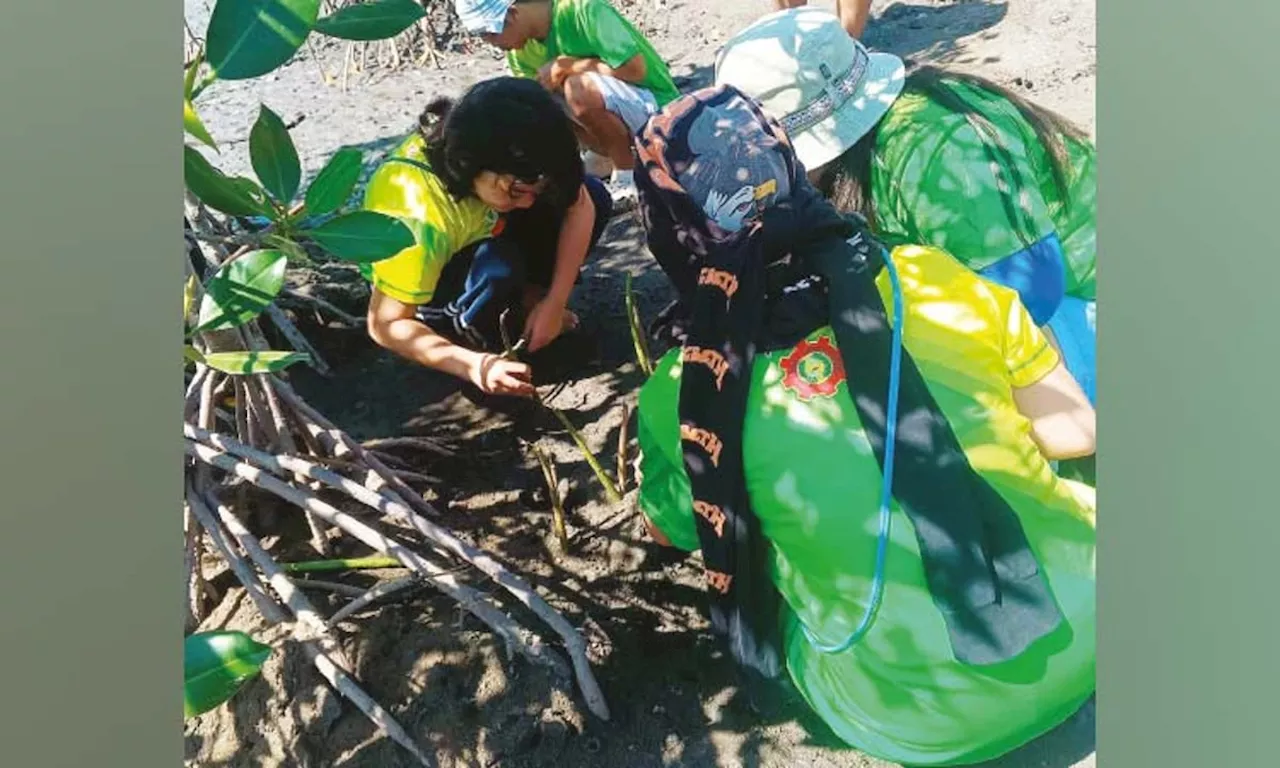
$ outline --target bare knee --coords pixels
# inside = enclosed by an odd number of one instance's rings
[[[604,109],[605,105],[602,97],[591,78],[586,75],[570,75],[563,84],[563,93],[565,101],[571,115],[577,118]]]

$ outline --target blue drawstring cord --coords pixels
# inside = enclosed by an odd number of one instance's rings
[[[880,607],[884,589],[885,568],[892,521],[892,485],[896,440],[903,327],[904,301],[896,269],[887,251],[884,260],[890,279],[894,305],[893,344],[890,363],[886,425],[886,445],[884,455],[884,468],[879,511],[879,529],[871,598],[860,622],[847,639],[837,645],[828,645],[819,640],[802,621],[797,620],[812,646],[824,654],[834,654],[843,652],[862,639],[870,628]]]

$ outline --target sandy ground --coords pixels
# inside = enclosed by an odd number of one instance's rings
[[[839,744],[821,724],[803,711],[765,723],[746,713],[700,617],[700,579],[686,560],[647,544],[633,511],[633,493],[620,506],[609,505],[566,435],[546,412],[471,401],[439,377],[379,352],[360,332],[326,327],[302,312],[297,318],[336,371],[326,380],[300,370],[293,379],[306,398],[359,438],[428,434],[455,452],[453,456],[405,452],[404,461],[439,479],[424,492],[445,510],[447,524],[521,572],[588,637],[614,720],[604,725],[586,716],[571,689],[526,664],[508,662],[488,631],[425,587],[343,624],[342,641],[367,689],[385,703],[419,741],[434,748],[442,766],[617,766],[884,768],[889,766]],[[340,145],[363,147],[371,159],[409,130],[426,100],[503,71],[496,50],[442,52],[440,66],[351,73],[341,88],[342,47],[322,46],[262,80],[216,84],[200,99],[200,113],[223,145],[218,164],[229,172],[249,174],[246,138],[260,102],[290,122],[307,174],[314,174]],[[978,71],[1094,129],[1095,7],[1088,0],[877,2],[864,41],[873,48]],[[355,709],[339,700],[288,643],[231,704],[186,725],[188,766],[339,766],[387,768],[410,765],[404,752],[377,734]],[[633,275],[642,315],[649,320],[671,294],[649,256],[634,218],[625,214],[612,221],[573,298],[590,343],[558,354],[590,360],[552,401],[569,415],[607,467],[613,464],[623,408],[642,380],[633,363],[621,302],[623,278]],[[683,87],[707,82],[716,49],[735,31],[772,7],[766,0],[615,0],[668,59]],[[1092,768],[1095,764],[1092,702],[1061,727],[987,768]],[[519,443],[538,440],[555,454],[560,476],[569,479],[570,552],[557,554],[550,545],[549,513],[535,491],[541,481]],[[296,515],[264,498],[248,497],[254,525],[283,559],[315,558]],[[359,315],[366,291],[347,266],[325,265],[291,277]],[[213,579],[221,596],[204,628],[241,628],[271,637],[228,573]],[[202,31],[209,13],[204,0],[184,0],[191,28]],[[360,586],[389,574],[367,573],[342,578]]]

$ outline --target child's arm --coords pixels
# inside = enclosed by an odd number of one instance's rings
[[[369,335],[375,343],[409,360],[471,382],[487,393],[528,396],[535,392],[529,380],[531,373],[528,365],[457,345],[437,333],[416,318],[415,307],[392,298],[374,288],[370,300],[367,319]]]
[[[568,77],[579,74],[592,73],[608,76],[639,85],[647,75],[647,67],[644,57],[640,54],[636,54],[620,66],[615,68],[596,58],[577,58],[565,56],[558,57],[546,65],[539,75],[549,89],[560,89]]]
[[[1078,384],[1063,364],[1059,363],[1050,373],[1029,386],[1013,389],[1013,396],[1017,409],[1031,421],[1031,437],[1049,460],[1062,460],[1080,458],[1094,454],[1096,450],[1096,413]]]
[[[1030,423],[1030,436],[1047,459],[1054,460],[1072,459],[1094,454],[1096,447],[1096,413],[1082,389],[1063,363],[1060,355],[1044,333],[1037,326],[1014,290],[987,282],[1005,315],[1004,350],[1015,407]]]
[[[595,207],[586,186],[582,185],[576,200],[566,212],[560,231],[551,286],[547,294],[530,312],[525,328],[530,351],[535,351],[549,343],[559,334],[568,302],[579,273],[588,253],[592,231],[595,224]]]

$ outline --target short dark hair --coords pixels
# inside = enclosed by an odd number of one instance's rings
[[[543,87],[533,80],[511,77],[498,77],[475,84],[459,100],[438,99],[429,104],[419,120],[419,129],[426,141],[428,162],[451,195],[458,199],[472,195],[475,178],[483,171],[512,175],[521,180],[532,181],[544,176],[548,181],[547,190],[539,197],[557,208],[566,208],[574,202],[584,178],[584,168],[571,122],[563,109]]]

